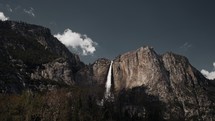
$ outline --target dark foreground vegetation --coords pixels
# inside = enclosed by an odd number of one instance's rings
[[[160,107],[159,103],[151,101],[154,107],[148,108],[146,107],[152,105],[147,103],[147,100],[142,99],[136,100],[132,100],[138,97],[137,93],[132,91],[125,93],[118,94],[122,96],[120,96],[113,101],[104,101],[103,106],[99,105],[102,98],[97,95],[100,95],[92,90],[94,89],[86,88],[75,87],[68,89],[60,89],[51,91],[34,93],[30,91],[25,91],[20,94],[0,94],[0,121],[139,121],[137,120],[146,121],[144,120],[151,121],[156,121],[157,119],[161,120],[161,114],[159,114],[159,109],[156,107]],[[141,101],[142,103],[138,102]]]
[[[0,120],[3,121],[41,121],[39,120],[48,121],[73,121],[71,120],[78,121],[83,121],[102,120],[104,114],[102,114],[102,108],[96,105],[96,102],[94,97],[89,95],[85,95],[83,92],[84,90],[73,88],[75,89],[68,90],[70,89],[63,89],[50,91],[43,93],[33,93],[29,91],[25,91],[21,94],[1,94],[0,97]]]

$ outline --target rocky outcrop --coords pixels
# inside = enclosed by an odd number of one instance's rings
[[[86,66],[79,71],[77,72],[76,77],[76,82],[80,85],[102,85],[104,86],[106,82],[108,70],[110,65],[110,60],[103,58],[99,58],[101,59],[96,60],[93,64]]]
[[[71,53],[61,42],[51,35],[50,30],[44,27],[29,24],[21,22],[9,21],[0,21],[0,53],[1,57],[0,64],[0,87],[2,92],[19,92],[16,90],[22,90],[28,88],[32,88],[32,87],[37,79],[36,84],[50,83],[59,84],[71,85],[75,84],[75,73],[81,69],[85,65],[79,59],[78,55]]]
[[[53,81],[64,83],[68,85],[73,85],[75,83],[73,75],[73,73],[70,66],[69,65],[69,64],[66,59],[62,58],[59,58],[57,59],[52,62],[46,64],[42,64],[39,68],[38,66],[32,74],[31,72],[31,79],[41,80],[44,79],[49,79]]]
[[[141,48],[135,51],[126,53],[122,55],[121,55],[114,60],[113,69],[113,79],[115,90],[120,90],[124,88],[127,89],[140,86],[152,87],[154,89],[156,88],[157,93],[160,93],[161,91],[166,93],[168,92],[168,88],[161,87],[157,87],[163,85],[168,85],[168,78],[166,74],[167,73],[163,66],[162,67],[162,62],[160,59],[159,55],[157,55],[153,49],[149,47],[141,47]]]
[[[200,72],[190,65],[190,64],[187,59],[188,58],[171,53],[167,53],[162,56],[162,58],[165,67],[169,74],[170,86],[173,94],[174,100],[175,103],[179,103],[181,105],[181,109],[184,115],[186,121],[187,120],[194,117],[198,120],[214,120],[214,117],[212,113],[214,109],[214,101],[207,92],[210,92],[206,89],[211,86],[209,84],[208,86],[208,81]],[[176,110],[176,107],[171,108],[175,110]]]
[[[113,69],[113,76],[114,88],[118,93],[122,90],[127,90],[131,89],[135,87],[144,87],[146,94],[158,97],[160,101],[165,104],[165,108],[162,109],[163,114],[163,118],[167,120],[173,119],[182,120],[214,120],[213,112],[214,108],[214,97],[211,98],[207,89],[212,88],[208,84],[208,80],[197,70],[189,63],[188,59],[182,56],[171,53],[167,53],[163,55],[159,55],[150,47],[142,47],[135,51],[129,52],[119,56],[114,60]]]

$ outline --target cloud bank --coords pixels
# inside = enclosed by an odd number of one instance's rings
[[[210,72],[204,69],[201,70],[201,72],[206,78],[211,80],[215,79],[215,62],[213,64],[214,70],[213,68],[214,71]]]
[[[5,21],[9,19],[9,17],[6,17],[3,12],[0,12],[0,20]]]
[[[93,39],[90,38],[86,36],[88,35],[83,35],[79,33],[75,32],[71,31],[73,30],[67,29],[61,34],[60,33],[53,35],[65,45],[69,48],[70,47],[71,47],[76,50],[81,50],[80,54],[85,55],[93,54],[96,50],[95,45],[96,47],[97,43],[91,40]]]

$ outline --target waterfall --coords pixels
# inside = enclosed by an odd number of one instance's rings
[[[112,94],[111,96],[111,85],[112,77],[111,79],[112,75],[112,67],[113,61],[111,61],[111,63],[109,67],[107,78],[106,85],[105,86],[106,90],[104,94],[104,97],[101,101],[97,101],[97,105],[102,106],[104,105],[104,101],[113,101],[114,98]]]
[[[106,88],[105,97],[106,99],[111,97],[111,92],[110,91],[111,87],[111,83],[112,71],[112,67],[113,61],[111,61],[111,62],[108,73],[107,77],[107,81],[105,86]]]

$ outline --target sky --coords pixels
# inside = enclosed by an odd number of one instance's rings
[[[152,46],[159,55],[169,51],[186,56],[189,60],[191,64],[199,70],[205,69],[203,70],[210,73],[215,70],[213,64],[215,61],[215,2],[214,0],[0,0],[0,20],[1,18],[1,13],[10,20],[21,21],[44,26],[50,28],[54,36],[56,37],[72,51],[80,55],[81,60],[87,63],[92,63],[97,59],[103,57],[110,59],[114,59],[118,55],[129,51],[134,50],[146,45]]]

